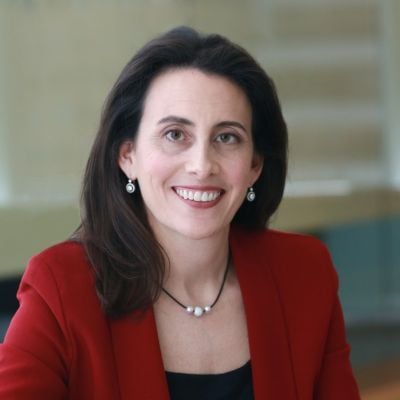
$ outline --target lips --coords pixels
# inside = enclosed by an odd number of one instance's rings
[[[178,196],[186,200],[190,200],[196,202],[205,203],[214,201],[220,197],[222,193],[222,190],[204,190],[184,188],[176,187],[174,189]]]

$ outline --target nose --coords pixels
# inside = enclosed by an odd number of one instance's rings
[[[219,172],[219,166],[218,162],[217,157],[214,150],[210,144],[204,143],[200,144],[193,146],[191,150],[188,155],[188,159],[186,163],[186,171],[201,180],[215,174]]]

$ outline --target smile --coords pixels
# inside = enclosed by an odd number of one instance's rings
[[[182,198],[186,200],[189,200],[197,202],[210,202],[215,200],[220,196],[222,192],[220,191],[204,191],[185,189],[179,188],[175,188],[175,192]]]

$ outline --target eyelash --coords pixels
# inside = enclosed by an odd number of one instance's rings
[[[240,138],[238,135],[230,133],[222,133],[217,136],[216,141],[226,144],[236,144],[240,142]],[[229,142],[222,141],[217,139],[222,137],[223,136],[228,137],[230,138]],[[231,140],[232,138],[233,140],[233,141]]]
[[[240,138],[238,135],[231,133],[222,133],[217,135],[215,141],[218,142],[225,144],[236,144],[240,142]],[[184,132],[178,129],[171,129],[165,133],[165,136],[169,141],[174,142],[180,142],[184,140]],[[229,137],[229,141],[218,140],[222,138],[220,137]],[[175,138],[171,137],[171,134],[179,134],[179,138]]]
[[[173,142],[177,142],[182,141],[183,138],[184,140],[184,134],[181,130],[175,129],[171,129],[165,133],[165,137],[170,141]],[[171,133],[177,133],[181,136],[180,137],[179,139],[173,138],[171,138]]]

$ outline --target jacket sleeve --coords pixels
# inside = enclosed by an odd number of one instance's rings
[[[67,399],[68,356],[69,352],[67,341],[65,337],[65,328],[62,309],[56,282],[52,275],[51,271],[43,261],[34,258],[30,262],[21,282],[17,295],[20,305],[11,322],[3,343],[0,347],[0,398],[11,400],[28,400],[35,399],[50,400]]]
[[[325,349],[314,395],[314,400],[360,400],[357,384],[354,378],[349,358],[350,352],[350,347],[346,342],[344,322],[341,306],[338,297],[336,298],[331,317]]]

